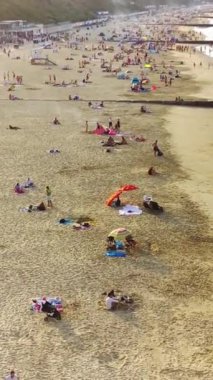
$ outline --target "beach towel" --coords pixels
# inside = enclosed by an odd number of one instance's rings
[[[132,215],[140,215],[142,214],[142,210],[137,206],[130,205],[126,205],[120,210],[119,211],[119,215],[131,216]]]
[[[105,254],[105,256],[110,257],[120,258],[121,257],[126,257],[126,252],[121,250],[118,250],[114,251],[107,251]]]

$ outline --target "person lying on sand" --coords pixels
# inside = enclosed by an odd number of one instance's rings
[[[51,154],[57,154],[61,152],[57,149],[55,148],[54,148],[52,149],[50,149],[49,152]]]
[[[22,129],[20,127],[16,127],[16,126],[9,125],[9,129],[12,130],[17,130]]]
[[[132,135],[131,138],[131,140],[133,140],[137,142],[145,142],[146,140],[142,135],[138,136]]]
[[[38,211],[46,211],[46,208],[44,202],[42,202],[37,206],[29,205],[31,206],[29,206],[27,211],[29,212]]]
[[[155,175],[160,174],[153,168],[155,167],[150,167],[148,170],[148,175]]]
[[[55,117],[54,121],[53,119],[53,124],[56,125],[61,125],[60,121],[56,118],[58,117]]]

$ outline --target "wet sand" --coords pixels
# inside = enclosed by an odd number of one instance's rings
[[[189,175],[189,179],[183,181],[180,185],[192,198],[210,218],[212,222],[213,214],[213,184],[212,161],[213,145],[212,110],[198,109],[187,109],[183,108],[174,108],[168,112],[166,127],[169,133],[171,133],[173,149],[178,156],[182,165]],[[191,57],[183,53],[185,64],[190,68],[193,62],[196,62],[196,69],[192,70],[191,74],[193,79],[199,87],[195,92],[189,95],[203,99],[212,99],[213,95],[212,86],[212,67],[208,70],[208,64],[212,62],[212,58],[203,57],[201,54]],[[201,60],[203,64],[201,68],[199,64]],[[210,223],[210,227],[212,230],[212,223]]]

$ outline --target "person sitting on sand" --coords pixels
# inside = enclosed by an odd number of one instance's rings
[[[28,178],[26,182],[24,184],[24,188],[30,188],[34,187],[34,183],[33,183],[32,179]]]
[[[116,200],[113,202],[113,206],[117,208],[121,207],[121,201],[119,197],[119,195]]]
[[[143,206],[147,209],[154,211],[158,211],[163,212],[163,207],[160,206],[157,202],[153,201],[151,196],[149,196],[145,195],[143,199]]]
[[[58,117],[55,117],[54,121],[53,119],[53,124],[56,125],[61,125],[60,121],[56,118]]]
[[[125,242],[125,247],[127,250],[132,249],[134,249],[136,247],[137,243],[133,238],[132,235],[128,235],[127,237],[126,235]]]
[[[157,156],[163,156],[163,154],[161,150],[159,149],[158,144],[158,140],[157,140],[152,144],[155,158]]]
[[[141,106],[140,110],[142,114],[143,113],[147,113],[146,107],[145,106]]]
[[[109,236],[107,239],[107,251],[115,251],[116,249],[116,244],[115,240],[113,236]]]
[[[104,106],[104,102],[102,100],[99,105],[99,107],[103,108]]]
[[[109,146],[107,147],[111,147],[115,145],[116,144],[112,136],[109,136],[108,140],[103,144],[104,147]]]
[[[14,189],[14,190],[17,194],[21,194],[24,193],[24,190],[22,186],[18,183],[17,183]]]
[[[160,174],[153,168],[155,167],[150,167],[148,170],[148,175],[155,175]]]
[[[114,127],[114,129],[117,130],[115,131],[119,133],[121,128],[121,126],[120,119],[118,118],[116,123]]]
[[[123,135],[121,138],[121,141],[120,142],[116,142],[116,145],[127,145],[128,144],[125,138],[124,137]]]
[[[116,296],[114,292],[114,290],[111,290],[107,295],[106,299],[105,300],[107,310],[113,310],[117,309],[118,303],[119,303],[119,299]]]

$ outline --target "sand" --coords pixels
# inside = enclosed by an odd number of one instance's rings
[[[74,379],[103,380],[110,379],[160,380],[199,379],[209,380],[213,377],[212,358],[212,242],[209,231],[209,222],[199,200],[184,191],[182,185],[192,178],[190,187],[195,183],[186,163],[185,152],[181,151],[182,163],[177,139],[174,134],[179,126],[178,111],[172,109],[168,116],[166,107],[151,107],[152,114],[141,115],[138,104],[129,106],[110,102],[101,112],[88,109],[87,103],[67,102],[68,94],[78,94],[85,99],[126,99],[139,97],[129,93],[129,81],[119,81],[101,73],[98,60],[91,63],[93,84],[86,87],[59,89],[43,85],[50,72],[65,80],[82,78],[82,73],[76,73],[81,52],[73,51],[75,60],[72,64],[73,70],[65,73],[60,68],[69,51],[62,46],[59,54],[48,53],[59,65],[50,71],[30,65],[27,59],[31,51],[30,47],[20,49],[21,61],[14,61],[1,54],[1,71],[13,70],[17,73],[24,73],[24,86],[16,90],[15,94],[30,101],[8,102],[8,93],[4,87],[0,88],[1,123],[1,214],[0,225],[2,233],[0,252],[2,281],[1,290],[2,307],[0,316],[1,332],[1,376],[14,367],[21,379]],[[133,204],[142,204],[143,194],[151,194],[167,211],[160,217],[145,213],[140,217],[121,218],[116,211],[105,206],[105,199],[123,183],[133,183],[139,186],[139,190],[125,195],[122,199]],[[123,130],[143,135],[148,139],[145,144],[132,142],[108,155],[100,145],[101,138],[83,133],[85,121],[89,121],[90,130],[94,128],[97,120],[107,124],[109,117],[120,117]],[[139,243],[139,251],[125,259],[113,260],[104,258],[105,240],[110,230],[122,226],[128,228]],[[42,315],[33,315],[29,309],[31,298],[43,295],[60,295],[63,299],[65,311],[61,322],[44,323]],[[110,313],[105,310],[102,293],[112,288],[134,296],[136,308],[133,312],[122,312]],[[177,81],[171,89],[162,86],[155,96],[173,98],[176,94],[192,92],[202,86],[192,82],[186,66],[183,70],[183,79]],[[69,216],[76,218],[82,215],[90,216],[95,222],[94,228],[89,231],[82,232],[56,225],[59,218]],[[19,208],[45,200],[45,185],[52,188],[54,208],[43,214],[28,214],[19,212]],[[29,175],[36,183],[36,189],[22,196],[14,195],[13,188],[17,181],[23,182]],[[157,160],[153,155],[151,144],[157,138],[165,154],[164,158]],[[161,174],[158,178],[148,178],[147,170],[153,164]],[[53,157],[46,152],[53,147],[60,149],[62,154]],[[56,115],[63,124],[59,127],[53,127],[50,122]],[[9,124],[19,126],[22,130],[14,131],[7,129]],[[172,126],[171,132],[165,128],[169,120]],[[187,114],[202,111],[186,109]],[[138,73],[138,67],[132,67],[133,73]],[[155,73],[152,81],[159,81]],[[208,165],[203,169],[208,175]]]
[[[206,211],[212,222],[213,212],[213,200],[212,183],[213,179],[212,172],[212,158],[211,160],[212,151],[213,131],[211,125],[212,110],[198,109],[190,111],[183,107],[181,108],[174,108],[170,110],[167,117],[168,123],[166,124],[167,130],[171,133],[172,137],[173,148],[178,155],[181,163],[189,175],[189,181],[184,180],[181,184],[182,188],[192,197],[193,201],[198,203],[202,209]],[[189,95],[202,99],[212,99],[211,70],[208,69],[208,64],[212,60],[199,54],[195,57],[184,54],[175,53],[179,57],[184,57],[185,66],[192,67],[192,62],[196,62],[196,69],[192,71],[192,78],[200,87],[198,91]],[[201,60],[204,67],[198,66]]]

